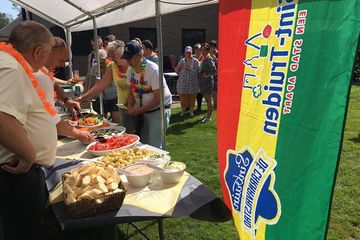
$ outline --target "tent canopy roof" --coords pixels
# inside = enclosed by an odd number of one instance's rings
[[[38,15],[51,22],[64,28],[68,28],[73,32],[93,29],[93,17],[96,17],[97,26],[98,28],[111,26],[140,20],[155,16],[155,0],[49,0],[10,0],[14,3]],[[160,0],[161,5],[161,14],[166,14],[203,5],[213,4],[218,2],[218,0]]]

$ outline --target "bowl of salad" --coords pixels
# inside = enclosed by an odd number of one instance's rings
[[[104,118],[102,116],[98,114],[88,113],[83,113],[79,116],[76,117],[78,118],[77,120],[75,119],[73,120],[77,121],[77,126],[81,128],[89,128],[101,126],[103,123],[102,119]]]
[[[104,138],[103,140],[94,142],[89,144],[86,148],[87,151],[97,156],[103,156],[110,152],[126,148],[130,148],[134,146],[139,143],[140,137],[134,134],[124,134],[120,135],[114,135],[108,138]]]
[[[96,129],[97,130],[92,130],[91,133],[93,136],[93,137],[97,138],[102,137],[107,138],[111,137],[115,135],[121,135],[125,133],[126,129],[125,127],[121,126],[111,126],[111,127]]]

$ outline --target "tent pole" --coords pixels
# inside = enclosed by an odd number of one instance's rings
[[[97,30],[96,17],[93,17],[93,21],[94,35],[95,40],[97,44],[96,45],[96,50],[95,54],[97,61],[97,67],[96,80],[99,81],[97,80],[101,79],[100,62],[99,52],[98,35]],[[103,103],[103,95],[101,92],[99,96],[100,104],[100,114],[102,115],[104,114]],[[106,117],[105,115],[104,117]]]
[[[73,70],[72,57],[72,53],[71,49],[72,41],[71,31],[69,27],[67,27],[63,30],[65,30],[66,36],[66,41],[68,45],[69,49],[69,70],[70,78],[73,79]]]
[[[165,136],[166,131],[164,107],[164,93],[163,72],[163,52],[162,33],[161,12],[160,6],[160,2],[159,0],[155,0],[155,10],[156,18],[157,40],[158,51],[159,65],[159,75],[160,97],[160,116],[161,122],[160,120],[161,134],[161,147],[162,149],[166,149],[166,145]]]

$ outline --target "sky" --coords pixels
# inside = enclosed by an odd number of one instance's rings
[[[15,20],[16,17],[18,12],[16,10],[12,9],[12,2],[11,2],[8,0],[0,0],[0,12],[7,13],[11,15]]]

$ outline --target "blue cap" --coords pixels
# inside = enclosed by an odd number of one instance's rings
[[[122,57],[122,59],[130,59],[134,56],[141,52],[142,48],[138,43],[134,41],[130,41],[125,45],[124,50]]]

